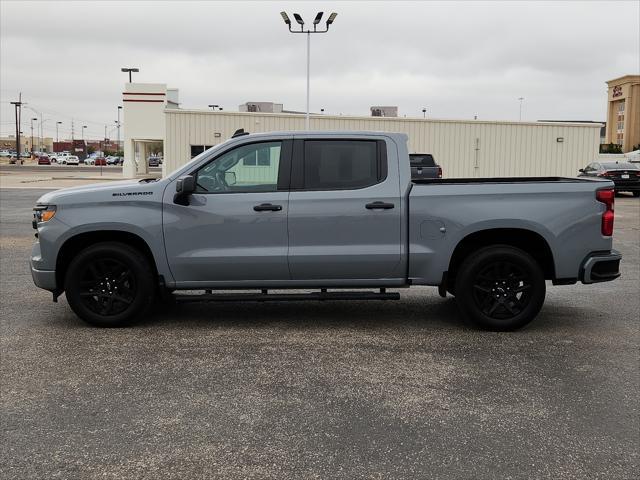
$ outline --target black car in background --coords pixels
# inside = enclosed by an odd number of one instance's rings
[[[616,192],[630,192],[636,197],[640,196],[640,166],[627,162],[593,162],[584,168],[579,170],[579,176],[584,177],[598,177],[608,179],[614,182]]]
[[[442,167],[436,163],[432,154],[419,154],[410,154],[411,179],[415,179],[442,178]]]

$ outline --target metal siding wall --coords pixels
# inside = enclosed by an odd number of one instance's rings
[[[543,176],[575,176],[578,169],[595,159],[598,153],[599,137],[599,128],[591,125],[544,124],[471,121],[452,121],[391,118],[361,118],[333,116],[316,116],[311,118],[311,129],[316,130],[361,130],[403,132],[409,135],[409,152],[432,153],[443,168],[446,177]],[[166,128],[164,173],[168,173],[190,160],[190,145],[215,145],[227,139],[239,128],[252,132],[304,130],[304,115],[185,111],[181,110],[166,110]],[[478,164],[475,169],[476,139],[479,139]],[[555,140],[559,137],[565,138],[561,144]],[[218,138],[214,137],[216,132],[222,135]]]

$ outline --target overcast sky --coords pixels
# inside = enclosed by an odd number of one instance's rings
[[[22,91],[23,101],[53,120],[45,123],[45,134],[55,134],[55,121],[63,121],[61,136],[68,136],[72,117],[77,125],[87,124],[87,137],[102,137],[105,123],[112,129],[126,76],[119,69],[127,65],[141,68],[134,81],[163,83],[179,88],[182,107],[201,109],[213,102],[233,111],[246,101],[276,101],[293,111],[305,109],[305,36],[289,34],[278,12],[299,12],[310,21],[318,10],[340,14],[328,34],[311,36],[311,110],[335,114],[368,115],[370,105],[398,105],[400,116],[419,117],[426,105],[429,118],[518,120],[519,97],[523,96],[523,119],[604,120],[606,111],[606,80],[640,72],[640,1],[575,2],[278,2],[36,2],[0,1],[0,45],[1,133],[5,135],[14,132],[12,102]],[[23,130],[27,133],[32,112],[24,111]]]

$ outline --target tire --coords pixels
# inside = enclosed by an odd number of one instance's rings
[[[73,312],[89,324],[100,327],[124,327],[136,318],[146,313],[152,304],[157,290],[153,269],[149,262],[140,251],[119,242],[102,242],[83,249],[71,262],[65,276],[65,292],[67,300]]]
[[[544,302],[546,289],[544,274],[538,262],[522,250],[507,245],[496,245],[481,249],[465,259],[457,275],[455,284],[456,298],[459,307],[466,319],[483,328],[496,331],[511,331],[522,327],[532,321],[539,312]]]

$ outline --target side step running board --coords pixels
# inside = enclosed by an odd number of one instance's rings
[[[189,302],[258,302],[281,301],[323,301],[346,300],[399,300],[401,295],[397,292],[387,293],[383,288],[378,292],[363,291],[331,292],[323,291],[308,293],[287,293],[269,294],[267,290],[262,290],[262,293],[224,293],[216,294],[208,293],[197,295],[174,295],[176,302],[186,303]]]

